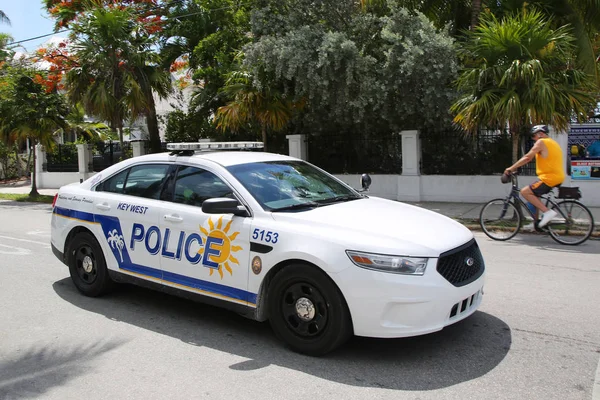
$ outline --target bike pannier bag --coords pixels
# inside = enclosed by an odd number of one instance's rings
[[[564,199],[580,199],[582,196],[579,187],[560,187],[558,188],[559,194],[558,192],[558,197]]]

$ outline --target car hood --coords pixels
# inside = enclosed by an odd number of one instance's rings
[[[473,234],[463,225],[443,215],[418,207],[399,202],[373,197],[328,205],[313,209],[294,212],[276,212],[271,214],[278,223],[294,225],[288,228],[298,232],[304,231],[312,236],[319,236],[328,241],[334,241],[344,245],[348,249],[363,251],[412,256],[437,257],[442,253],[464,244],[473,238]]]

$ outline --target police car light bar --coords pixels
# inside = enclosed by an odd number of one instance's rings
[[[184,143],[167,143],[167,149],[175,151],[195,151],[218,150],[226,150],[249,149],[265,148],[263,142],[188,142]]]

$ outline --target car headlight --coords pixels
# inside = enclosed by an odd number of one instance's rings
[[[409,275],[422,276],[424,273],[428,262],[428,258],[420,258],[400,256],[368,253],[347,250],[346,253],[353,263],[360,267],[364,268],[393,273]]]

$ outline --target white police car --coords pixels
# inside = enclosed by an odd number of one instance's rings
[[[258,147],[262,144],[252,142],[194,143],[169,145],[173,152],[132,158],[114,165],[80,184],[61,187],[53,206],[51,243],[54,254],[69,267],[71,277],[78,290],[86,296],[102,295],[116,282],[131,282],[172,292],[229,308],[260,321],[269,320],[276,335],[296,351],[312,355],[323,354],[339,346],[352,335],[386,338],[412,336],[437,331],[472,314],[480,305],[484,280],[484,262],[472,233],[459,223],[436,213],[402,203],[364,195],[313,165],[288,156],[248,151],[193,152],[206,149]]]

